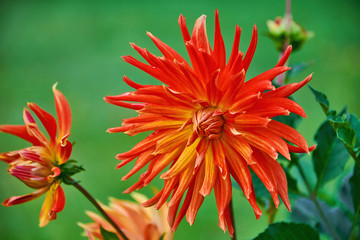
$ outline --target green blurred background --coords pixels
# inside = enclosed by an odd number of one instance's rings
[[[120,193],[134,183],[138,175],[125,182],[119,180],[133,165],[115,171],[117,161],[114,157],[117,153],[129,150],[134,144],[145,136],[130,137],[124,134],[106,134],[105,129],[121,125],[122,118],[135,117],[135,112],[104,103],[103,96],[116,95],[130,90],[122,81],[122,76],[126,75],[136,82],[160,84],[155,80],[122,61],[120,56],[130,54],[139,57],[130,46],[130,41],[159,54],[145,32],[149,31],[183,55],[187,56],[177,21],[179,14],[185,15],[190,30],[199,15],[206,14],[209,38],[212,43],[214,28],[214,9],[219,9],[222,30],[228,54],[230,52],[236,23],[243,29],[240,48],[245,53],[250,41],[252,26],[256,23],[260,33],[257,50],[249,71],[249,78],[274,66],[278,56],[271,40],[264,36],[267,20],[284,14],[285,0],[191,1],[187,0],[181,1],[21,1],[1,1],[0,13],[0,124],[22,124],[22,110],[28,101],[34,102],[55,115],[51,86],[56,82],[69,101],[73,112],[73,122],[71,140],[75,142],[72,158],[78,160],[87,170],[74,177],[99,200],[107,204],[107,197],[130,198]],[[310,85],[327,94],[333,108],[339,109],[346,105],[349,111],[360,115],[359,99],[360,81],[359,65],[360,47],[360,28],[359,1],[352,0],[292,1],[293,18],[307,29],[315,32],[315,37],[307,42],[301,51],[294,53],[290,59],[290,64],[301,62],[313,62],[310,67],[291,80],[298,82],[312,72],[316,72]],[[76,223],[89,221],[83,210],[94,210],[84,197],[70,186],[64,186],[66,197],[66,208],[58,215],[58,219],[44,228],[38,228],[38,219],[43,197],[25,204],[8,208],[0,206],[0,239],[81,239],[82,230]],[[203,204],[192,227],[184,220],[176,233],[176,239],[228,239],[228,233],[224,234],[218,227],[216,204],[212,193]],[[267,220],[265,215],[256,221],[251,208],[239,190],[234,190],[236,226],[239,239],[250,239],[266,228]],[[300,124],[300,131],[312,145],[315,130],[324,119],[321,109],[314,101],[309,89],[305,87],[296,94],[297,100],[304,108],[309,117]],[[0,201],[12,195],[28,194],[31,190],[7,173],[5,163],[0,163]],[[26,142],[10,135],[0,134],[0,152],[15,150],[28,146]],[[289,215],[282,206],[276,220],[288,219]],[[151,197],[151,192],[146,189],[141,191]],[[155,181],[154,185],[161,188],[161,181]]]

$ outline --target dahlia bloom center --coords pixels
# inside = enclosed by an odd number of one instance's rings
[[[199,136],[208,138],[209,139],[218,139],[221,135],[224,123],[224,118],[223,120],[222,114],[216,108],[208,107],[209,108],[205,108],[201,109],[194,113],[193,118],[193,126],[194,132],[196,132]]]

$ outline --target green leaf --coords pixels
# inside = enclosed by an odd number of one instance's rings
[[[320,92],[315,90],[309,86],[309,87],[315,96],[316,100],[322,107],[330,123],[337,135],[337,136],[343,143],[355,162],[359,168],[360,166],[360,160],[359,156],[360,148],[360,135],[359,131],[360,125],[359,121],[355,115],[349,115],[349,118],[345,115],[346,110],[339,114],[336,114],[336,111],[330,110],[329,107],[329,102],[327,99],[326,95]]]
[[[292,221],[306,223],[314,227],[318,232],[330,235],[328,227],[318,209],[320,207],[329,225],[331,225],[334,232],[343,239],[348,239],[352,227],[352,223],[349,218],[347,214],[341,208],[337,207],[331,207],[327,204],[321,200],[317,200],[318,203],[318,208],[313,201],[307,198],[299,198],[293,206],[291,218],[292,218]]]
[[[328,119],[331,125],[332,125],[336,132],[337,136],[350,151],[354,151],[355,144],[356,140],[356,135],[355,131],[352,127],[350,122],[349,122],[345,116],[333,114],[329,114]]]
[[[297,184],[297,180],[291,175],[289,170],[288,168],[284,168],[284,169],[286,175],[288,186],[288,193],[291,200],[295,200],[302,196],[298,188]]]
[[[349,181],[352,175],[352,173],[346,176],[345,176],[342,182],[341,186],[339,190],[338,196],[340,201],[347,209],[348,215],[352,215],[354,211],[352,195],[351,194],[351,188],[350,183]]]
[[[336,134],[337,132],[337,137],[344,143],[346,147],[348,147],[352,149],[354,149],[355,145],[355,131],[351,128],[350,124],[347,128],[347,126],[342,126],[338,128],[337,127]]]
[[[349,114],[347,117],[348,120],[352,128],[355,132],[355,149],[354,149],[356,153],[358,153],[360,149],[360,120],[357,116],[353,114]]]
[[[326,95],[318,91],[317,91],[308,85],[308,86],[312,92],[315,96],[316,100],[321,106],[326,115],[328,114],[329,110],[329,102]]]
[[[353,174],[349,181],[350,182],[352,199],[355,212],[360,208],[360,172],[359,168],[355,165],[354,167]]]
[[[326,183],[331,180],[338,176],[343,170],[346,163],[349,158],[349,154],[341,141],[337,137],[332,127],[327,120],[324,124],[322,124],[315,136],[315,140],[317,143],[317,148],[314,150],[312,155],[313,159],[314,168],[317,178],[316,191]]]
[[[119,240],[118,236],[115,233],[111,232],[110,232],[106,230],[101,226],[100,227],[101,235],[102,235],[104,240]]]
[[[277,223],[269,225],[267,229],[262,233],[257,236],[254,240],[290,240],[288,239],[295,240],[318,240],[319,238],[319,234],[311,227],[309,225],[296,223],[291,223],[279,222],[281,223]]]
[[[354,210],[353,229],[352,227],[351,235],[351,239],[360,239],[360,169],[355,165],[354,167],[353,174],[349,181],[351,188],[351,192]]]

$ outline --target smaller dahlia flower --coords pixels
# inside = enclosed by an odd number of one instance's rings
[[[168,209],[165,205],[158,211],[154,208],[146,208],[139,206],[139,203],[149,200],[144,195],[137,193],[132,193],[131,196],[135,199],[137,203],[125,200],[121,200],[113,198],[110,198],[110,203],[109,207],[102,204],[100,204],[101,206],[109,216],[119,227],[128,238],[132,240],[157,240],[161,239],[166,240],[171,240],[173,237],[166,219],[168,213]],[[101,232],[101,228],[102,228],[109,232],[116,234],[119,239],[122,239],[111,225],[111,224],[95,213],[90,211],[85,212],[95,222],[86,224],[80,223],[78,225],[84,228],[86,236],[91,240],[100,239],[104,239]]]
[[[56,83],[53,88],[55,103],[58,119],[58,127],[54,117],[34,103],[28,103],[28,108],[34,112],[45,128],[49,136],[49,138],[42,133],[29,110],[24,107],[23,116],[25,125],[0,125],[0,132],[8,133],[21,138],[31,143],[33,146],[10,152],[0,153],[0,160],[9,164],[8,172],[15,177],[31,188],[37,190],[29,194],[18,196],[13,196],[5,200],[2,204],[7,207],[30,201],[46,193],[46,196],[40,214],[40,226],[42,227],[48,224],[49,221],[56,219],[57,213],[63,210],[65,203],[65,198],[63,190],[60,184],[60,174],[62,174],[62,165],[69,159],[72,149],[72,144],[66,139],[70,136],[71,120],[71,114],[70,107],[66,99],[62,93],[56,89]]]

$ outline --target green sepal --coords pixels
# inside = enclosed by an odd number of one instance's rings
[[[61,171],[61,173],[58,177],[58,179],[59,179],[66,184],[70,184],[71,185],[75,183],[70,177],[82,171],[86,171],[85,170],[82,166],[83,165],[79,165],[75,164],[78,162],[75,160],[68,160],[68,161],[61,165],[59,167]]]

